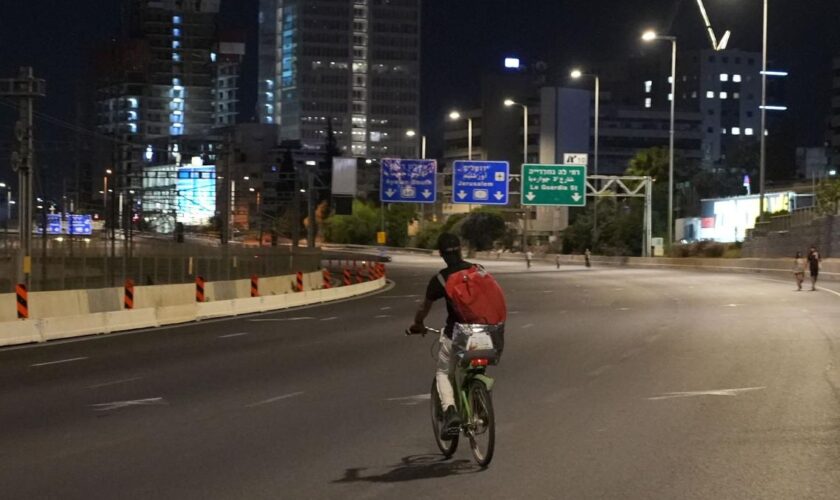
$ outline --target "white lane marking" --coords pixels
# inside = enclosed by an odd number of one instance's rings
[[[381,319],[390,318],[393,316],[389,315],[378,315],[373,318],[375,319]]]
[[[627,307],[621,307],[623,308],[618,308],[617,311],[629,311],[632,309]]]
[[[88,359],[88,357],[77,357],[73,358],[55,361],[39,363],[33,364],[29,367],[39,367],[67,363],[84,360]]]
[[[92,389],[106,387],[134,381],[140,380],[144,377],[136,377],[132,378],[124,379],[104,383],[87,386],[88,389]]]
[[[380,308],[381,311],[385,311],[393,309],[389,306],[384,307]]]
[[[431,399],[431,395],[428,393],[410,396],[390,398],[386,399],[386,401],[399,402],[404,406],[416,406],[422,403]]]
[[[248,321],[255,322],[275,322],[292,321],[296,321],[313,320],[317,318],[309,316],[305,316],[303,317],[279,318],[271,318],[251,319]]]
[[[237,332],[239,333],[235,333],[223,335],[217,337],[221,339],[238,337],[245,336],[249,334],[249,332]]]
[[[522,329],[526,329],[530,328],[534,326],[534,324],[530,323],[525,325],[524,325],[520,328]]]
[[[321,319],[320,321],[331,321],[336,320],[339,318],[334,316],[333,317],[329,317]]]
[[[734,308],[739,306],[739,304],[729,304],[723,307],[727,307]]]
[[[542,292],[545,294],[551,294],[555,292],[552,290],[546,290]]]
[[[296,397],[304,394],[303,390],[298,392],[290,393],[261,401],[247,405],[245,406],[248,408],[255,407],[276,402],[279,401]]]
[[[730,397],[737,396],[742,393],[763,390],[767,387],[750,387],[748,388],[725,389],[721,390],[695,391],[685,392],[677,392],[667,393],[659,396],[647,398],[649,400],[659,400],[694,397],[705,396],[728,396]]]
[[[162,405],[169,404],[161,397],[157,397],[155,398],[151,398],[123,401],[119,401],[89,405],[96,411],[108,411],[123,408],[134,406],[139,406]]]

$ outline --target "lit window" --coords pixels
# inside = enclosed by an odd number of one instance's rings
[[[667,80],[670,85],[673,81],[673,79],[670,75]]]
[[[720,81],[723,82],[728,82],[729,80],[729,74],[723,73],[721,74],[720,75]]]
[[[173,16],[172,20],[173,24],[178,25],[180,25],[182,21],[182,20],[181,16]]]
[[[728,93],[726,92],[720,92],[720,99],[724,99],[724,100],[728,98]]]
[[[210,57],[211,62],[215,63],[217,60],[217,55],[215,52],[211,52]]]
[[[175,49],[179,49],[181,46],[181,44],[179,40],[173,40],[172,44],[172,48]]]
[[[734,75],[733,76],[733,82],[738,83],[742,82],[742,78],[740,74],[736,74]]]
[[[644,85],[645,91],[645,93],[650,93],[652,92],[652,88],[653,82],[651,81],[645,81]]]
[[[736,92],[734,93],[733,94],[733,99],[740,99],[740,93]]]
[[[732,135],[736,135],[736,136],[741,134],[741,129],[738,127],[733,127],[731,130]]]
[[[712,91],[707,91],[706,96],[707,98],[712,99],[715,97],[715,93]]]
[[[750,136],[754,135],[754,129],[750,128],[746,128],[744,131],[744,134],[748,136]]]
[[[651,108],[652,106],[652,99],[650,98],[645,98],[645,108]]]
[[[697,91],[693,91],[691,94],[691,98],[694,99],[695,99],[699,96],[698,95]]]
[[[722,130],[722,135],[727,135],[727,130],[728,129],[724,128]]]
[[[174,52],[172,55],[172,60],[175,62],[180,62],[181,60],[181,58],[180,53]]]
[[[668,101],[674,100],[673,99],[673,94],[669,93],[668,96]]]
[[[173,78],[172,81],[172,85],[176,87],[180,86],[181,85],[181,81],[180,78]]]
[[[174,37],[180,37],[181,35],[181,29],[179,28],[174,28],[172,31],[173,38]]]

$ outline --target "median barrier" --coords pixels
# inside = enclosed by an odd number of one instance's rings
[[[38,322],[34,320],[21,320],[13,319],[13,320],[0,322],[0,347],[5,346],[40,342],[43,341],[41,335]]]
[[[303,277],[305,292],[293,293],[296,275],[260,279],[260,291],[266,288],[283,292],[250,298],[250,280],[207,283],[207,302],[195,303],[195,284],[136,286],[134,296],[134,309],[123,309],[124,287],[92,290],[77,290],[53,292],[38,292],[31,294],[30,301],[35,307],[30,320],[16,320],[16,294],[0,294],[0,346],[20,344],[162,326],[208,319],[271,311],[347,298],[372,292],[385,286],[386,282],[384,278],[358,285],[323,290],[322,272],[305,273]],[[235,292],[241,296],[217,301],[218,296],[227,296]]]
[[[86,314],[42,318],[37,320],[40,326],[41,338],[45,341],[97,334],[105,333],[107,330],[106,326],[105,313],[90,313]]]

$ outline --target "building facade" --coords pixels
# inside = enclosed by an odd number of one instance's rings
[[[840,55],[833,59],[832,84],[830,131],[831,163],[833,167],[840,167]]]
[[[259,37],[259,80],[258,115],[261,123],[278,125],[281,140],[298,140],[305,146],[323,146],[331,128],[342,154],[359,157],[417,157],[417,141],[404,135],[408,129],[417,129],[419,124],[420,0],[260,0]]]

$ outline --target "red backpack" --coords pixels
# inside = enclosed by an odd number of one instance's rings
[[[437,279],[444,285],[447,296],[463,322],[467,324],[474,324],[497,325],[505,322],[507,313],[505,297],[501,288],[495,278],[479,265],[474,265],[469,269],[456,272],[452,274],[444,281],[443,276],[439,274]]]

